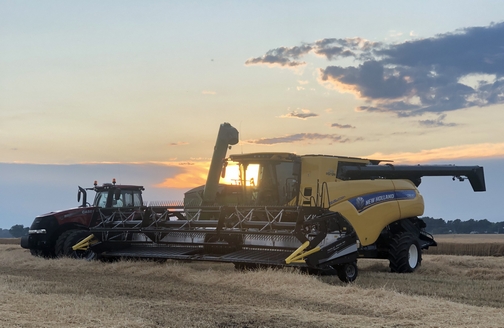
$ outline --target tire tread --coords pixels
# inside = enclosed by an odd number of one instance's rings
[[[409,273],[413,271],[420,266],[422,259],[422,254],[418,243],[412,234],[408,232],[403,232],[398,234],[397,234],[391,239],[389,253],[389,259],[390,263],[389,265],[391,272],[404,273]],[[410,245],[415,243],[417,247],[418,253],[418,260],[417,265],[413,268],[410,267],[408,259]]]
[[[56,257],[63,257],[65,254],[64,249],[65,251],[65,242],[71,234],[75,232],[81,230],[75,229],[71,229],[62,233],[58,238],[55,245],[55,253]]]

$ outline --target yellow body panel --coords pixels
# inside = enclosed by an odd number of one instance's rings
[[[318,180],[319,183],[336,181],[336,175],[339,161],[365,164],[369,164],[369,160],[363,159],[326,156],[309,155],[305,156],[302,156],[301,160],[302,164],[301,181],[301,190],[303,190],[303,185],[310,186],[315,186]]]
[[[368,160],[321,156],[303,156],[300,191],[302,196],[299,201],[299,205],[312,206],[316,205],[326,207],[332,211],[341,213],[353,227],[362,246],[373,244],[386,226],[400,219],[422,215],[424,210],[424,203],[422,197],[413,183],[408,180],[374,179],[362,180],[341,180],[336,178],[339,161],[368,164]]]
[[[422,195],[418,191],[412,182],[408,180],[391,180],[394,184],[396,190],[406,190],[408,189],[415,190],[416,194],[416,198],[414,199],[402,200],[398,201],[400,210],[401,218],[414,217],[423,215],[424,211],[424,203]]]
[[[398,202],[394,200],[383,202],[368,208],[360,212],[354,207],[349,200],[357,197],[384,191],[394,191],[394,187],[391,180],[357,180],[353,181],[342,181],[331,183],[328,188],[332,204],[329,210],[341,213],[349,222],[353,226],[362,245],[365,246],[374,243],[385,226],[401,218]]]

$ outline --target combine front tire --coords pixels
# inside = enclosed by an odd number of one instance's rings
[[[346,282],[347,283],[355,281],[358,275],[358,268],[356,262],[350,262],[352,263],[348,263],[336,266],[336,270],[338,277],[342,282]]]
[[[410,273],[420,266],[422,258],[421,249],[417,240],[410,232],[403,232],[394,236],[390,242],[389,259],[390,263],[389,265],[391,272],[402,273]]]

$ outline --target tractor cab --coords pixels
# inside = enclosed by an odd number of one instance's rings
[[[78,196],[78,201],[80,201],[82,194],[82,205],[79,207],[86,207],[91,206],[101,208],[110,208],[133,207],[143,206],[142,191],[145,189],[141,186],[127,185],[116,185],[115,179],[113,179],[112,183],[105,183],[101,186],[98,186],[96,180],[93,188],[85,188],[79,187]],[[87,190],[93,190],[96,194],[92,205],[87,202]]]

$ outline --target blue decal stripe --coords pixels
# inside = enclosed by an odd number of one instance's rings
[[[398,190],[392,191],[379,192],[360,196],[352,198],[348,200],[356,209],[357,211],[361,212],[372,206],[385,202],[394,200],[409,199],[413,199],[417,196],[415,190]]]

